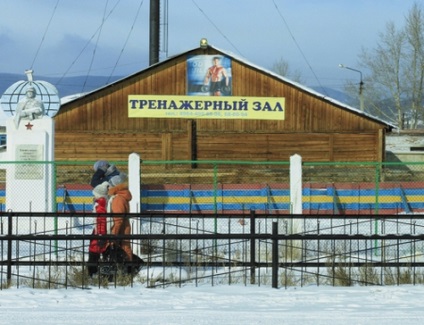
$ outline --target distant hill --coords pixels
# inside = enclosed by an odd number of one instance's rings
[[[97,89],[115,81],[122,78],[122,76],[112,76],[108,82],[109,76],[91,76],[87,77],[85,76],[67,77],[63,78],[55,77],[46,77],[35,75],[34,77],[35,81],[40,80],[46,81],[54,85],[58,90],[60,97],[63,97],[84,92],[89,92],[93,90]],[[27,79],[25,74],[18,74],[0,73],[0,97],[13,83],[20,81],[26,81]]]
[[[315,86],[310,87],[310,88],[324,95],[336,100],[340,101],[341,103],[355,107],[355,105],[359,105],[359,102],[357,98],[354,98],[342,91],[327,87]]]
[[[89,76],[88,78],[84,76],[67,77],[63,78],[55,77],[44,77],[35,75],[35,80],[44,80],[54,85],[58,90],[60,98],[84,92],[88,92],[102,87],[115,81],[123,78],[125,76],[112,76],[108,82],[109,76]],[[355,104],[355,99],[341,91],[326,87],[309,87],[312,89],[322,94],[349,105]],[[18,74],[0,73],[0,97],[6,90],[6,89],[16,82],[22,80],[26,80],[26,75],[22,74]]]

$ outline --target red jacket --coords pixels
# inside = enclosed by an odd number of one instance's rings
[[[95,200],[95,212],[97,213],[95,226],[92,234],[99,235],[103,235],[107,234],[107,224],[106,215],[100,215],[107,212],[107,207],[106,209],[107,202],[106,198],[102,197]],[[89,252],[101,254],[107,249],[106,240],[102,240],[92,239],[89,246]]]

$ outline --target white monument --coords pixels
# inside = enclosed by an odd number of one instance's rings
[[[47,115],[46,102],[43,101],[43,96],[49,99],[47,103],[49,109],[52,103],[50,99],[53,99],[53,105],[59,103],[59,98],[55,87],[42,81],[34,81],[32,77],[32,70],[27,71],[28,81],[12,85],[13,91],[7,91],[2,97],[2,107],[9,104],[9,110],[2,109],[10,115],[6,121],[6,131],[7,135],[6,146],[6,172],[6,210],[16,212],[54,212],[56,192],[54,178],[54,122],[51,116]],[[57,113],[58,107],[49,112]]]

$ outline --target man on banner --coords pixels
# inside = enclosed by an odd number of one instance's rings
[[[229,85],[229,78],[226,70],[221,64],[221,57],[213,57],[213,65],[208,69],[204,79],[204,85],[202,88],[203,91],[209,91],[211,95],[216,96],[221,96],[224,89],[228,91]],[[209,82],[211,84],[208,86]]]

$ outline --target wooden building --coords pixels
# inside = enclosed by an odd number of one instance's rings
[[[391,131],[394,126],[257,66],[226,52],[209,45],[205,48],[196,48],[153,65],[148,68],[64,104],[55,118],[55,160],[95,160],[102,157],[112,160],[126,160],[131,152],[139,153],[144,160],[227,160],[260,161],[287,161],[292,154],[300,154],[304,161],[330,162],[337,161],[361,161],[380,162],[385,160],[385,133]],[[187,104],[194,93],[197,101],[205,90],[197,79],[197,84],[191,80],[190,73],[205,75],[205,62],[211,63],[214,57],[225,58],[231,83],[224,89],[230,93],[219,98],[226,101],[223,105],[214,103],[210,96],[205,96],[208,102]],[[149,109],[140,110],[140,101],[131,101],[131,96],[146,97],[145,106],[156,96],[162,101],[151,105],[159,115],[142,115]],[[262,109],[254,115],[243,117],[246,106],[244,98],[264,100]],[[166,108],[171,115],[165,116],[165,109],[160,109],[168,95],[175,106]],[[271,119],[263,118],[268,112],[278,110],[280,114]],[[268,106],[268,100],[280,100],[275,106]],[[138,117],[129,116],[132,108],[137,111]],[[186,102],[177,108],[176,103]],[[200,109],[203,115],[195,115]],[[230,117],[221,114],[226,111]]]

